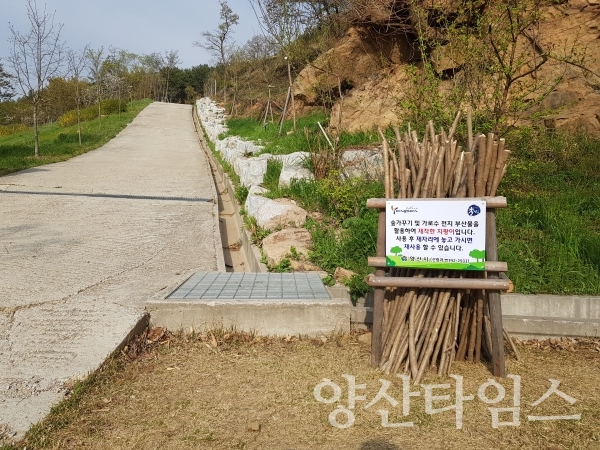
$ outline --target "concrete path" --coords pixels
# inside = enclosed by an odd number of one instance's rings
[[[190,106],[153,103],[114,139],[102,148],[62,163],[42,166],[0,178],[0,436],[18,438],[34,423],[43,418],[52,405],[64,397],[65,385],[95,370],[143,317],[145,301],[163,297],[193,273],[199,271],[224,271],[215,190],[206,158],[202,152],[193,127]]]

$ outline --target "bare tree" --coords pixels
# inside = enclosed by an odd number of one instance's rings
[[[276,52],[277,49],[273,43],[267,38],[263,35],[255,35],[247,41],[247,43],[243,46],[243,50],[247,58],[254,60],[259,60],[267,58],[273,56]]]
[[[224,70],[224,81],[227,77],[227,67],[229,52],[231,48],[229,43],[233,32],[232,27],[238,24],[239,18],[228,5],[225,0],[220,0],[221,9],[220,14],[221,22],[216,30],[203,32],[204,41],[195,41],[193,45],[205,49],[218,59]],[[226,80],[224,83],[224,101],[226,101]]]
[[[96,95],[98,106],[99,129],[101,129],[101,101],[102,93],[103,69],[104,58],[103,56],[104,48],[102,47],[95,51],[92,49],[88,49],[86,56],[88,61],[91,81],[96,85]]]
[[[309,28],[310,24],[307,18],[307,3],[291,0],[249,0],[263,32],[277,47],[285,56],[288,71],[289,93],[292,105],[293,127],[295,132],[296,126],[295,105],[292,84],[291,66],[295,59],[294,44],[298,42],[298,38]]]
[[[89,48],[87,44],[83,49],[77,52],[71,49],[67,50],[67,62],[69,75],[74,79],[76,88],[77,121],[78,137],[80,147],[82,145],[81,130],[81,114],[82,94],[80,88],[80,80],[83,73],[87,67],[87,55]]]
[[[289,54],[292,45],[310,25],[307,14],[307,6],[304,2],[300,2],[293,0],[249,0],[264,34],[277,45],[278,49]]]
[[[64,56],[64,44],[60,36],[63,24],[54,24],[54,13],[50,14],[46,12],[46,6],[42,12],[38,8],[36,0],[27,0],[27,13],[30,24],[30,29],[26,34],[22,34],[11,25],[9,27],[11,34],[9,40],[13,46],[10,55],[7,60],[15,75],[20,89],[24,96],[30,96],[33,104],[33,116],[35,144],[34,155],[39,158],[39,142],[38,123],[42,89],[47,82],[59,72]]]
[[[169,51],[165,51],[164,64],[165,69],[167,74],[166,79],[166,84],[164,97],[164,101],[169,102],[168,93],[170,76],[171,70],[177,67],[177,65],[181,63],[181,61],[178,55],[178,51],[171,50]]]

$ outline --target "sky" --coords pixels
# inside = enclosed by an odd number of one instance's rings
[[[188,68],[202,64],[210,64],[214,61],[205,49],[191,45],[195,41],[202,41],[202,32],[216,30],[220,20],[220,6],[218,0],[77,0],[37,0],[38,9],[43,10],[45,4],[48,13],[55,12],[54,20],[55,24],[63,24],[61,35],[69,48],[78,50],[89,44],[93,49],[114,47],[138,54],[163,53],[170,50],[177,50],[181,61],[180,68]],[[30,27],[27,16],[26,0],[0,0],[0,58],[8,57],[11,48],[9,24],[25,35]],[[228,4],[235,14],[239,14],[239,24],[233,27],[233,41],[242,46],[253,36],[261,33],[256,17],[248,0],[228,0]]]

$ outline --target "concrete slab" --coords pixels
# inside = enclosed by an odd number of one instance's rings
[[[0,401],[0,437],[19,438],[33,424],[45,416],[53,404],[63,398],[65,385],[94,371],[145,317],[144,303],[150,298],[162,298],[196,271],[225,271],[219,233],[216,194],[206,157],[199,145],[192,121],[190,106],[159,103],[152,103],[124,130],[104,147],[64,162],[35,168],[0,178]]]
[[[507,294],[502,296],[502,302],[503,322],[506,328],[516,337],[522,339],[542,339],[565,336],[572,337],[600,337],[600,297],[582,296],[565,296],[540,294],[536,295]]]
[[[204,273],[195,273],[164,300],[152,300],[147,303],[147,310],[150,314],[152,325],[164,327],[173,331],[190,330],[200,331],[212,328],[234,328],[239,331],[252,332],[264,335],[315,335],[334,332],[348,332],[350,328],[350,317],[351,303],[345,298],[332,298],[317,273],[228,273],[224,274]]]
[[[501,298],[503,318],[503,324],[512,336],[522,339],[542,339],[562,337],[600,337],[600,297],[586,296],[566,296],[539,294],[535,295],[513,294],[503,294]],[[356,303],[351,312],[351,323],[353,328],[362,329],[368,329],[372,325],[373,315],[372,299]]]

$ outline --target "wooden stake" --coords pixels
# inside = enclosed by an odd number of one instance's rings
[[[460,119],[461,117],[461,111],[459,110],[456,115],[454,121],[452,125],[448,136],[448,140],[451,141],[453,137]]]
[[[493,375],[500,377],[506,377],[505,369],[504,348],[502,325],[502,313],[500,291],[496,290],[489,290],[488,293],[490,315],[492,342],[492,351]],[[486,260],[491,261],[497,261],[497,244],[496,229],[495,210],[491,209],[486,212]],[[492,272],[488,273],[488,279],[497,279],[498,275]]]
[[[520,359],[520,355],[516,347],[512,338],[509,333],[505,327],[503,327],[503,333],[505,338],[508,342],[514,354],[517,361],[521,360]]]
[[[384,289],[377,288],[374,293],[374,306],[372,331],[371,354],[371,365],[375,367],[379,366],[381,359],[383,346],[382,341],[383,313],[383,309]],[[385,211],[380,210],[379,214],[378,225],[377,256],[385,257],[385,232],[386,228]],[[380,276],[385,276],[385,269],[379,267],[375,272]]]
[[[480,135],[478,142],[478,148],[476,168],[475,181],[475,197],[485,196],[485,190],[484,175],[486,172],[486,148],[487,148],[485,135]]]
[[[475,197],[475,183],[473,154],[470,152],[464,152],[464,160],[467,170],[467,192],[466,197]]]
[[[483,318],[483,295],[479,295],[477,299],[477,308],[476,331],[475,354],[475,363],[479,363],[481,356],[481,350],[482,334],[483,330],[482,326]]]
[[[473,139],[472,118],[472,110],[471,106],[468,106],[467,113],[467,121],[468,141],[468,148],[470,152],[473,145]]]

